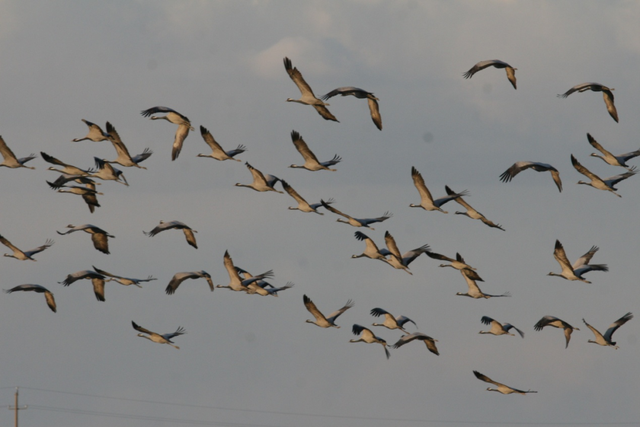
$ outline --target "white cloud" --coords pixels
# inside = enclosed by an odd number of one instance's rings
[[[327,73],[330,68],[327,64],[325,50],[322,44],[315,42],[303,37],[286,37],[281,39],[276,43],[263,51],[249,55],[246,60],[255,74],[267,79],[277,79],[281,78],[283,71],[282,59],[287,56],[292,60],[293,66],[299,68],[303,75],[311,75],[311,73],[317,75]]]

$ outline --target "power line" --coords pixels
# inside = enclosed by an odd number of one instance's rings
[[[132,419],[148,421],[170,422],[184,424],[208,426],[254,427],[281,427],[272,425],[260,424],[251,424],[231,422],[215,422],[155,416],[125,414],[109,412],[53,407],[38,405],[31,405],[31,409],[38,409],[48,411],[69,413],[85,415],[107,417],[125,419]],[[501,422],[479,421],[461,421],[439,420],[406,420],[402,419],[401,421],[406,421],[426,423],[448,423],[471,424],[521,425],[572,425],[576,426],[583,425],[603,425],[603,423],[593,422],[581,423],[583,422],[568,422],[556,423],[548,422],[544,423],[534,422]],[[605,425],[640,425],[638,422],[606,422]],[[378,420],[385,421],[390,419],[379,418]]]
[[[108,396],[28,387],[22,388],[29,390],[65,394],[79,396],[130,402],[154,404],[191,408],[237,411],[237,412],[311,417],[391,422],[424,423],[449,424],[478,425],[492,424],[497,425],[566,426],[591,426],[604,425],[631,426],[640,426],[640,422],[630,422],[625,421],[619,422],[562,422],[488,421],[475,420],[471,421],[455,420],[416,419],[398,418],[390,418],[347,415],[317,414],[239,408],[219,407],[215,406],[178,403]],[[60,408],[37,405],[30,405],[32,409],[37,409],[80,414],[124,418],[131,418],[157,421],[162,420],[186,424],[205,425],[226,425],[240,427],[277,427],[264,425],[214,422],[176,419],[151,416],[143,416]]]
[[[115,418],[126,419],[132,419],[149,421],[168,422],[183,424],[210,426],[252,427],[281,427],[262,424],[252,424],[229,422],[217,422],[194,420],[166,417],[143,415],[123,414],[119,413],[77,409],[54,407],[38,405],[31,405],[31,409],[37,409],[47,411],[59,412],[95,416]]]

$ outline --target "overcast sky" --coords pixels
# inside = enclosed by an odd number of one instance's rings
[[[54,246],[35,256],[37,262],[1,258],[2,290],[26,283],[42,284],[54,293],[59,311],[52,313],[39,293],[0,294],[0,405],[12,405],[15,387],[19,385],[22,426],[76,427],[200,425],[266,427],[466,425],[639,425],[639,318],[630,321],[613,335],[620,349],[596,346],[583,318],[602,332],[628,311],[639,313],[640,292],[637,277],[639,176],[618,184],[620,197],[575,183],[586,179],[571,166],[570,154],[602,178],[626,172],[592,157],[587,132],[616,155],[640,148],[640,84],[640,6],[637,2],[397,1],[173,1],[0,1],[0,134],[19,158],[36,152],[35,170],[0,168],[0,233],[24,251],[55,238]],[[39,155],[41,151],[84,169],[92,166],[94,157],[116,159],[110,142],[71,142],[88,131],[81,119],[114,125],[132,154],[154,150],[142,169],[121,167],[130,187],[107,181],[98,186],[100,206],[92,215],[80,197],[51,191],[45,182],[58,176]],[[455,295],[468,289],[460,273],[422,255],[411,264],[412,276],[378,261],[350,258],[365,248],[353,235],[360,229],[384,247],[384,231],[390,231],[402,252],[427,244],[436,252],[451,256],[459,251],[486,281],[480,286],[487,294],[511,293],[511,298],[476,300]],[[406,327],[438,339],[439,357],[415,341],[385,356],[380,345],[350,344],[352,324],[371,325],[374,306],[415,320]],[[335,198],[335,208],[362,219],[392,212],[393,217],[369,230],[338,223],[336,214],[315,215],[286,209],[297,204],[288,194],[260,193],[233,185],[252,181],[244,162],[285,180],[310,202]],[[254,273],[274,269],[273,285],[296,284],[275,298],[209,288],[204,280],[185,281],[173,296],[163,291],[176,272],[206,270],[217,285],[229,283],[222,256],[227,249],[237,265]],[[324,121],[312,107],[284,101],[301,95],[282,67],[286,55],[319,96],[341,86],[358,86],[378,96],[384,130],[373,125],[365,99],[332,97],[329,109],[341,122]],[[445,196],[445,185],[470,192],[467,201],[506,232],[453,213],[462,206],[446,204],[447,215],[408,207],[421,200],[410,176],[414,165],[435,197]],[[561,270],[553,255],[555,239],[561,240],[571,261],[598,245],[593,263],[608,264],[610,271],[588,273],[589,285],[546,275]],[[61,286],[66,275],[93,266],[122,276],[159,279],[138,287],[106,283],[106,302],[97,301],[87,280]],[[139,111],[158,105],[171,107],[189,118],[194,127],[176,161],[170,159],[176,125],[142,117]],[[290,131],[297,130],[321,160],[342,156],[336,172],[289,169],[302,160],[291,142]],[[559,193],[549,173],[523,172],[506,184],[498,176],[518,160],[549,162],[559,170],[565,188]],[[306,293],[326,315],[353,299],[356,305],[336,320],[341,329],[321,329],[304,321],[312,318],[301,301]],[[562,99],[555,96],[584,81],[613,87],[620,123],[610,118],[600,93],[588,91]],[[198,126],[205,126],[225,149],[247,146],[237,162],[195,157],[208,151]],[[87,233],[59,234],[67,225],[95,224],[112,234],[109,256],[95,250]],[[130,321],[162,334],[183,326],[188,334],[174,338],[180,350],[138,339]],[[145,236],[161,220],[179,220],[197,230],[198,250],[188,246],[180,230]],[[516,67],[517,91],[501,69],[487,68],[466,81],[461,75],[477,62],[497,58]],[[479,335],[484,314],[524,330],[526,337]],[[543,315],[555,315],[578,328],[566,350],[561,329],[532,330]],[[473,369],[515,388],[539,391],[525,396],[490,393],[472,373]],[[378,327],[373,331],[392,345],[403,333]],[[11,425],[13,412],[1,411],[0,424]]]

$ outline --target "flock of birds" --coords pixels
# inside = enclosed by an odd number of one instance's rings
[[[88,128],[87,136],[72,141],[111,142],[118,157],[112,161],[94,157],[95,167],[84,169],[66,163],[44,152],[39,153],[44,161],[56,166],[48,169],[62,173],[56,180],[46,182],[56,192],[80,195],[91,213],[100,207],[96,179],[129,185],[122,171],[112,165],[147,169],[140,164],[154,153],[148,148],[132,157],[112,123],[107,122],[104,131],[96,124],[83,119]],[[456,294],[477,299],[509,297],[510,293],[498,294],[485,294],[477,284],[483,281],[476,269],[467,263],[459,253],[452,257],[433,252],[427,243],[402,254],[389,230],[384,233],[385,248],[381,248],[366,234],[356,230],[354,237],[365,244],[364,252],[351,258],[367,258],[384,262],[395,269],[411,274],[410,265],[420,254],[444,262],[440,267],[450,267],[459,271],[467,284],[469,291]],[[246,187],[259,192],[287,192],[298,204],[287,209],[323,215],[327,212],[337,215],[337,221],[356,227],[374,230],[373,224],[382,223],[393,216],[390,212],[371,218],[354,217],[334,207],[335,200],[331,199],[308,203],[286,180],[267,174],[244,162],[253,179],[250,184],[236,183],[240,187]],[[172,296],[186,279],[205,279],[211,292],[217,287],[244,293],[278,297],[278,293],[293,288],[293,282],[277,287],[268,282],[274,275],[272,270],[255,275],[235,265],[227,250],[222,260],[229,277],[229,285],[214,285],[211,275],[204,270],[176,273],[166,287],[165,293]],[[338,95],[367,100],[372,120],[378,130],[383,130],[377,97],[372,93],[356,87],[340,87],[318,98],[289,58],[284,57],[285,71],[300,90],[301,98],[285,100],[312,106],[324,119],[338,122],[325,101]],[[358,338],[349,341],[381,344],[387,357],[391,357],[388,347],[397,349],[413,341],[422,341],[431,353],[438,355],[437,340],[421,332],[409,332],[404,328],[408,323],[417,324],[405,315],[396,316],[378,306],[370,311],[371,317],[384,318],[384,322],[370,325],[403,332],[392,346],[369,328],[356,323],[350,329]],[[422,175],[415,167],[411,167],[411,177],[421,201],[408,206],[448,214],[442,207],[449,202],[456,202],[466,210],[454,212],[479,221],[490,227],[505,231],[502,226],[488,219],[465,201],[467,190],[456,192],[445,185],[446,195],[434,199]],[[640,154],[640,150],[614,156],[587,133],[588,142],[602,154],[592,153],[610,165],[623,168],[626,172],[603,179],[592,173],[571,154],[571,163],[577,171],[589,178],[589,182],[578,182],[620,196],[615,186],[621,181],[636,174],[636,167],[626,163]],[[568,259],[562,244],[557,239],[553,255],[561,268],[561,273],[548,273],[568,280],[589,283],[583,276],[590,271],[608,271],[607,264],[588,264],[599,248],[594,246],[573,264]],[[105,302],[105,283],[112,281],[127,286],[158,280],[152,276],[142,279],[131,278],[110,273],[93,266],[93,270],[84,270],[70,274],[60,283],[66,287],[79,280],[90,280],[97,300]],[[194,128],[188,118],[171,108],[156,106],[141,112],[142,116],[154,120],[165,120],[177,126],[171,153],[172,162],[178,158],[185,140]],[[291,134],[292,143],[304,160],[303,164],[289,166],[310,171],[337,171],[333,167],[343,160],[336,153],[330,160],[320,161],[295,129]],[[305,320],[321,328],[338,328],[337,319],[355,305],[351,298],[339,309],[326,316],[307,295],[303,295],[303,304],[315,320]],[[519,160],[498,177],[504,182],[509,182],[522,171],[529,169],[539,172],[549,172],[559,192],[563,189],[559,171],[550,164]],[[248,150],[244,145],[225,151],[205,126],[200,126],[200,134],[212,153],[197,155],[221,161],[232,160],[240,162],[236,157]],[[66,231],[57,231],[60,236],[83,231],[91,236],[93,247],[104,254],[109,254],[109,240],[113,235],[93,224],[75,225],[69,224]],[[609,114],[618,123],[618,116],[611,88],[595,83],[582,83],[557,96],[565,98],[575,92],[601,91]],[[188,245],[197,249],[196,230],[177,220],[162,222],[143,235],[152,237],[169,230],[182,230]],[[612,339],[615,331],[634,316],[629,312],[618,319],[602,334],[583,319],[584,324],[593,332],[595,339],[588,342],[618,348]],[[42,246],[23,251],[0,234],[0,242],[13,252],[3,255],[20,260],[36,261],[34,256],[51,247],[55,242],[49,238]],[[513,88],[517,89],[515,69],[502,60],[480,61],[462,76],[469,78],[489,67],[504,69]],[[132,327],[143,337],[157,343],[170,345],[178,349],[172,340],[187,332],[182,326],[172,333],[159,334],[144,328],[132,321]],[[18,158],[0,136],[0,153],[4,157],[0,167],[35,169],[27,165],[36,155]],[[479,333],[514,336],[513,330],[523,338],[525,333],[510,323],[503,323],[484,315],[480,321],[491,328]],[[563,329],[567,349],[573,331],[579,329],[554,316],[544,316],[533,327],[537,332],[548,326]],[[57,305],[52,292],[39,284],[23,284],[4,291],[43,293],[49,308],[56,313]],[[496,386],[486,389],[504,394],[528,394],[536,391],[516,389],[495,381],[477,371],[472,371],[478,379]],[[283,191],[276,189],[278,182]]]

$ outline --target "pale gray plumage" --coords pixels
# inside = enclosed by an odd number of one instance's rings
[[[567,348],[571,337],[572,332],[579,329],[572,326],[566,322],[556,317],[547,315],[541,318],[534,326],[534,330],[541,331],[544,327],[549,326],[557,328],[563,329],[566,343],[565,348]]]
[[[22,284],[9,289],[3,291],[8,294],[18,291],[22,291],[27,292],[32,291],[38,293],[44,293],[46,302],[48,306],[53,312],[57,312],[57,306],[53,294],[49,290],[42,286],[37,284]]]
[[[283,192],[275,189],[274,186],[280,179],[272,175],[264,174],[260,171],[252,166],[247,162],[245,162],[246,167],[248,168],[251,173],[254,181],[250,184],[245,184],[237,183],[234,185],[241,187],[245,187],[250,188],[256,191],[261,192],[273,191],[278,193],[283,194]]]
[[[199,270],[201,271],[183,272],[177,273],[174,275],[165,289],[166,294],[170,295],[174,294],[181,283],[187,279],[192,279],[205,278],[210,288],[211,292],[215,291],[214,290],[214,285],[212,281],[211,277],[205,270]]]
[[[460,271],[464,270],[470,279],[478,281],[485,281],[476,273],[475,268],[466,263],[463,257],[458,253],[456,253],[456,258],[454,259],[438,253],[432,252],[427,250],[425,251],[426,255],[433,259],[436,259],[444,261],[447,261],[451,264],[440,264],[440,267],[451,267]]]
[[[368,225],[378,222],[382,222],[390,218],[393,215],[389,212],[385,212],[382,217],[374,218],[365,218],[361,219],[352,217],[328,205],[328,203],[321,199],[321,203],[323,207],[330,211],[347,219],[346,221],[339,218],[335,221],[348,224],[355,227],[365,227],[373,230],[375,229]]]
[[[101,207],[96,196],[104,194],[95,190],[96,186],[98,184],[86,177],[81,177],[81,179],[76,179],[76,181],[86,182],[86,187],[74,186],[66,186],[58,184],[64,181],[59,177],[54,183],[46,181],[51,189],[57,189],[57,192],[62,193],[74,194],[81,196],[92,214],[94,212],[96,207]]]
[[[480,331],[479,334],[490,334],[498,336],[501,335],[505,335],[516,336],[513,334],[509,333],[509,330],[513,329],[518,332],[521,337],[524,338],[524,333],[520,330],[511,324],[507,323],[503,324],[487,316],[483,316],[481,319],[481,322],[486,325],[491,325],[490,331]]]
[[[387,360],[388,358],[389,360],[390,354],[387,348],[387,344],[385,340],[377,336],[369,329],[358,324],[354,324],[352,328],[352,333],[355,335],[360,335],[360,339],[353,339],[348,342],[354,343],[358,342],[373,343],[378,343],[382,345],[384,349]]]
[[[421,254],[427,252],[430,248],[428,244],[426,244],[420,247],[407,252],[401,255],[394,238],[387,230],[385,233],[385,243],[388,249],[381,249],[380,253],[385,256],[384,261],[396,269],[401,269],[410,274],[412,274],[408,269],[409,264]]]
[[[467,210],[464,212],[456,211],[455,214],[467,216],[472,219],[477,219],[481,221],[488,226],[493,228],[497,228],[505,232],[505,229],[499,224],[497,224],[489,220],[481,213],[476,210],[470,205],[461,197],[460,198],[459,193],[455,193],[450,187],[445,185],[445,189],[448,195],[458,195],[454,200]]]
[[[468,193],[465,189],[464,191],[436,199],[434,199],[428,189],[420,172],[412,165],[411,174],[414,184],[420,195],[421,199],[420,204],[410,204],[409,207],[419,207],[429,211],[439,211],[446,214],[448,212],[441,209],[441,206],[459,197],[468,195]]]
[[[217,285],[218,288],[226,288],[235,291],[241,291],[248,292],[248,285],[254,282],[267,278],[273,277],[273,271],[271,270],[263,273],[243,280],[240,276],[238,270],[235,266],[231,257],[227,250],[225,252],[223,260],[225,268],[227,271],[230,280],[229,285],[224,286],[222,285]]]
[[[341,87],[333,90],[321,97],[322,100],[327,100],[333,97],[338,95],[345,96],[353,96],[357,98],[363,99],[367,99],[380,100],[372,93],[356,87]]]
[[[542,172],[549,171],[559,191],[562,192],[562,184],[558,170],[549,164],[539,162],[525,161],[520,161],[515,163],[508,169],[500,175],[500,180],[503,182],[509,182],[520,172],[527,169],[532,169],[538,172]]]
[[[582,319],[586,326],[593,332],[595,336],[595,340],[588,340],[589,343],[595,343],[602,346],[610,346],[614,348],[614,349],[618,349],[617,343],[612,341],[612,337],[614,332],[628,321],[633,318],[633,314],[630,311],[610,325],[604,335],[603,335],[597,330],[585,321],[584,318]]]
[[[286,57],[283,60],[285,69],[292,80],[301,92],[301,98],[297,100],[291,98],[287,98],[286,102],[295,102],[313,106],[316,110],[325,120],[338,121],[329,111],[326,107],[330,105],[315,97],[312,89],[307,83],[298,69],[292,66],[291,60]]]
[[[91,224],[86,224],[78,226],[74,226],[70,224],[66,227],[70,229],[70,230],[64,233],[57,231],[58,234],[63,235],[69,234],[78,231],[84,231],[92,236],[91,238],[94,245],[95,249],[109,255],[108,238],[115,238],[115,236],[109,234],[104,230]]]
[[[343,307],[333,312],[328,316],[324,316],[317,308],[313,302],[307,295],[303,295],[303,301],[305,308],[315,317],[315,321],[307,319],[306,322],[314,324],[322,328],[330,328],[328,327],[340,328],[340,326],[336,325],[335,322],[339,316],[354,305],[353,301],[350,298],[347,302]]]
[[[161,220],[158,226],[154,227],[151,231],[147,232],[143,231],[143,235],[144,234],[149,237],[152,237],[161,232],[172,229],[178,229],[183,231],[186,240],[189,245],[197,249],[198,248],[195,236],[196,231],[182,222],[175,220],[166,222]]]
[[[409,333],[402,327],[408,322],[410,322],[417,326],[415,322],[409,318],[405,316],[401,315],[395,317],[390,313],[382,308],[376,307],[371,310],[370,313],[372,316],[377,317],[384,316],[384,320],[383,323],[373,323],[372,326],[381,326],[385,327],[389,329],[398,329],[407,334]]]
[[[612,92],[615,88],[609,88],[601,84],[592,82],[584,83],[576,85],[563,94],[558,94],[557,97],[565,98],[575,92],[583,92],[589,90],[596,92],[601,90],[603,93],[603,98],[610,116],[617,122],[619,122],[618,116],[616,108],[614,104],[614,96]]]
[[[511,66],[507,63],[503,61],[499,60],[485,60],[479,62],[466,72],[462,75],[466,79],[471,78],[475,73],[488,67],[492,66],[498,69],[504,68],[506,72],[508,80],[516,90],[517,88],[515,72],[518,69]]]
[[[27,260],[36,261],[32,256],[38,253],[43,251],[53,245],[54,241],[50,239],[47,239],[44,245],[29,250],[23,251],[12,244],[11,242],[1,235],[0,236],[0,243],[4,245],[14,252],[11,254],[4,254],[5,257],[9,257],[14,258],[20,260]]]
[[[87,176],[94,172],[93,169],[84,170],[69,164],[63,162],[54,157],[47,154],[48,153],[40,152],[41,156],[46,162],[63,167],[63,169],[57,169],[53,167],[49,167],[48,170],[51,170],[63,173],[64,174]]]
[[[459,270],[466,282],[469,290],[465,293],[457,292],[456,295],[461,296],[466,296],[475,299],[487,299],[495,297],[509,297],[511,296],[509,292],[506,292],[503,294],[498,295],[486,294],[480,289],[476,283],[477,279],[473,279],[472,277],[477,277],[477,273],[475,271],[468,269],[464,268]]]
[[[621,181],[636,174],[635,167],[630,168],[628,172],[607,178],[603,179],[596,175],[580,164],[575,157],[571,153],[571,160],[572,164],[577,171],[590,179],[590,182],[578,181],[578,184],[582,184],[591,186],[597,189],[603,190],[611,192],[617,196],[622,197],[616,191],[615,185]]]
[[[145,282],[149,282],[157,279],[150,275],[145,279],[141,279],[131,278],[115,275],[105,271],[92,266],[94,270],[98,273],[111,278],[111,280],[116,282],[122,285],[127,286],[134,285],[142,289],[140,283]]]
[[[289,210],[297,210],[308,213],[312,212],[323,216],[323,213],[316,210],[322,205],[319,203],[310,204],[294,189],[284,180],[280,180],[282,186],[287,194],[288,194],[298,202],[297,207],[288,207]]]
[[[303,168],[312,171],[326,170],[331,171],[337,171],[329,167],[341,162],[341,157],[337,155],[334,155],[333,159],[328,161],[320,162],[318,160],[314,153],[310,150],[307,144],[297,131],[292,130],[291,135],[292,142],[297,150],[302,156],[305,161],[304,165],[299,165],[293,164],[288,167],[293,168]]]
[[[132,325],[134,329],[140,332],[142,332],[136,336],[142,337],[148,339],[153,342],[163,344],[167,344],[179,350],[179,347],[175,345],[171,339],[177,336],[183,335],[187,333],[183,327],[179,327],[175,332],[171,333],[163,334],[159,334],[146,329],[138,325],[132,321]]]
[[[635,151],[626,153],[619,155],[614,155],[605,149],[587,132],[587,137],[589,142],[592,147],[601,152],[603,156],[599,155],[596,153],[590,153],[591,156],[600,158],[608,164],[614,166],[618,166],[623,167],[630,171],[634,170],[626,164],[626,160],[627,161],[640,155],[640,149]]]
[[[201,135],[206,144],[211,148],[212,152],[209,154],[203,154],[201,153],[196,156],[201,157],[209,157],[219,161],[230,160],[234,160],[240,162],[241,160],[233,158],[237,155],[242,153],[246,151],[246,147],[244,145],[240,145],[235,149],[227,151],[224,150],[211,134],[209,130],[203,126],[200,126]]]
[[[482,381],[493,384],[497,386],[497,388],[492,388],[490,387],[486,389],[489,391],[496,391],[503,394],[512,394],[514,393],[524,395],[528,393],[537,393],[537,391],[527,390],[521,390],[513,388],[501,383],[495,381],[486,376],[479,372],[474,370],[473,372],[476,377],[477,378]]]
[[[117,153],[118,157],[112,161],[108,161],[108,163],[116,163],[125,167],[137,167],[145,170],[146,168],[138,164],[150,157],[153,153],[149,148],[145,148],[142,153],[132,157],[116,130],[111,123],[107,122],[106,127],[109,135],[109,139]]]
[[[105,301],[105,294],[104,287],[105,283],[111,280],[106,278],[105,276],[95,271],[91,270],[83,270],[68,275],[63,282],[57,282],[65,286],[68,286],[77,281],[86,279],[91,280],[95,295],[97,300],[103,302]]]
[[[379,249],[373,240],[363,233],[359,231],[355,231],[354,235],[356,239],[365,242],[365,250],[362,254],[358,255],[352,255],[352,258],[357,258],[366,257],[372,259],[385,260],[385,257]]]
[[[121,170],[113,167],[110,163],[105,160],[101,159],[95,156],[94,159],[97,170],[96,172],[88,175],[93,178],[98,178],[104,180],[112,180],[126,186],[130,186],[129,185]]]
[[[327,100],[336,95],[346,96],[350,95],[362,99],[367,99],[371,117],[373,122],[379,130],[382,130],[382,123],[379,111],[378,98],[372,93],[356,87],[340,87],[322,96],[322,100]]]
[[[260,280],[255,282],[247,284],[247,294],[255,294],[263,296],[271,296],[278,297],[278,292],[286,290],[292,288],[295,284],[292,282],[287,282],[285,286],[279,287],[273,287],[270,283]]]
[[[391,348],[397,349],[406,344],[412,341],[416,340],[424,342],[429,351],[436,355],[439,355],[439,352],[435,343],[439,341],[423,333],[419,332],[414,332],[414,333],[402,336]]]
[[[76,138],[71,141],[78,142],[86,140],[90,140],[94,142],[98,142],[108,140],[110,136],[108,132],[104,132],[98,125],[89,121],[82,119],[82,121],[86,124],[89,129],[88,133],[85,137],[81,138]]]
[[[57,190],[61,188],[67,183],[71,181],[76,182],[80,184],[90,185],[100,185],[100,183],[97,183],[90,178],[86,176],[68,174],[62,173],[54,182],[46,181],[48,185],[49,185],[51,189]]]
[[[141,114],[144,117],[148,117],[152,120],[166,120],[174,124],[178,125],[176,132],[172,149],[172,161],[178,158],[184,142],[190,130],[195,130],[187,117],[170,108],[161,106],[156,106],[142,111]],[[152,116],[157,113],[168,113],[163,116]]]
[[[7,145],[2,136],[0,136],[0,154],[3,158],[3,162],[0,163],[0,167],[6,167],[11,169],[20,168],[35,169],[35,167],[30,167],[25,165],[25,163],[35,158],[35,154],[32,154],[29,156],[21,158],[17,158],[12,151]]]
[[[554,257],[563,270],[559,274],[551,272],[547,274],[550,276],[557,276],[572,281],[581,281],[585,283],[592,283],[582,277],[585,274],[590,271],[608,271],[608,266],[605,264],[588,264],[592,257],[600,249],[596,246],[592,246],[590,250],[581,257],[571,266],[563,246],[557,239],[556,241],[554,251]]]

